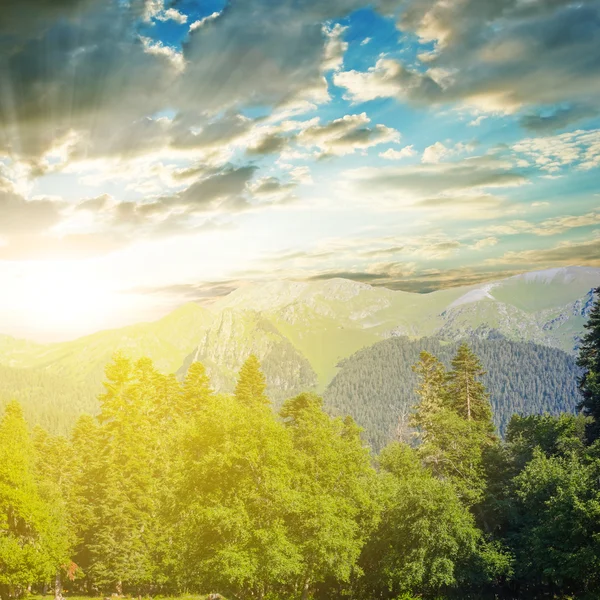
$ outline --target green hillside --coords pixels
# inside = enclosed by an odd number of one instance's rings
[[[571,267],[526,274],[495,282],[422,294],[395,291],[342,279],[306,282],[280,281],[245,285],[206,308],[194,303],[188,303],[159,320],[96,333],[73,341],[44,345],[0,335],[0,365],[32,374],[32,378],[60,378],[64,398],[53,401],[53,417],[38,417],[61,429],[71,422],[72,406],[86,406],[88,410],[95,410],[95,396],[101,391],[104,368],[116,350],[135,358],[148,355],[162,371],[184,373],[193,360],[204,361],[217,390],[231,390],[238,369],[249,354],[254,353],[263,361],[271,395],[277,403],[301,389],[324,391],[337,374],[340,362],[361,350],[388,338],[404,336],[414,340],[434,336],[450,342],[465,338],[484,339],[498,335],[516,342],[530,342],[574,353],[591,303],[590,290],[600,283],[600,269]],[[2,387],[4,395],[24,398],[25,406],[39,407],[40,416],[45,401],[40,392],[44,385],[29,385],[27,377],[6,374]]]
[[[341,369],[324,394],[326,406],[337,415],[351,414],[364,429],[366,437],[375,449],[380,449],[398,434],[409,435],[408,420],[411,409],[418,401],[414,390],[417,385],[417,378],[411,368],[419,359],[420,352],[424,350],[438,357],[448,366],[459,345],[431,337],[413,341],[403,336],[384,341],[362,350],[341,363]],[[556,414],[574,411],[580,399],[577,389],[578,370],[574,358],[560,350],[541,346],[533,343],[515,342],[499,338],[486,340],[470,339],[469,343],[482,362],[487,373],[483,380],[490,393],[496,427],[503,433],[512,414]]]

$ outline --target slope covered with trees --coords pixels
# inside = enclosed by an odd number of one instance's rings
[[[323,400],[312,392],[299,393],[275,411],[267,392],[267,382],[256,356],[249,357],[240,369],[233,394],[215,394],[203,364],[192,363],[183,381],[160,372],[149,358],[131,359],[118,353],[107,367],[98,416],[81,415],[70,437],[52,436],[39,427],[29,428],[17,401],[10,402],[0,414],[0,598],[10,600],[52,587],[58,600],[66,582],[71,593],[87,595],[139,596],[213,594],[240,600],[353,600],[597,599],[600,594],[600,442],[595,425],[595,383],[600,376],[594,348],[600,332],[600,300],[596,298],[580,355],[583,414],[512,416],[504,440],[496,434],[482,358],[465,342],[454,348],[448,363],[423,348],[412,366],[417,403],[408,410],[407,425],[413,429],[412,443],[392,441],[376,457],[363,443],[358,426],[351,417],[330,417],[323,409]]]
[[[416,403],[417,375],[412,369],[422,351],[426,351],[438,357],[447,366],[459,346],[436,338],[413,340],[403,337],[395,337],[366,348],[340,363],[340,371],[324,393],[325,405],[336,414],[351,414],[365,430],[365,435],[374,448],[380,449],[397,435],[407,435],[409,427],[408,420],[411,407]],[[532,414],[574,412],[580,399],[577,388],[577,378],[580,372],[573,357],[559,350],[530,343],[512,342],[498,336],[488,340],[471,339],[469,344],[481,359],[485,373],[481,379],[488,390],[496,427],[503,434],[513,414]]]

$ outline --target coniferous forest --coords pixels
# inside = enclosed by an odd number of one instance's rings
[[[30,430],[18,402],[8,403],[0,422],[0,591],[3,600],[34,594],[109,596],[221,595],[230,599],[320,599],[597,598],[600,594],[600,287],[578,353],[580,414],[513,416],[502,439],[497,433],[480,357],[466,344],[457,346],[448,366],[424,349],[414,367],[418,400],[409,417],[410,433],[373,454],[353,419],[328,416],[318,395],[303,393],[285,401],[277,413],[272,407],[258,360],[251,355],[240,370],[234,395],[215,394],[202,363],[193,363],[183,381],[159,372],[148,358],[134,362],[118,354],[107,368],[99,415],[80,417],[69,437],[53,436],[38,427]]]

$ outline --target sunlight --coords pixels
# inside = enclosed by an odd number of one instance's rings
[[[114,320],[115,314],[124,310],[124,300],[106,279],[85,271],[80,264],[65,262],[50,262],[42,264],[21,280],[16,291],[19,298],[19,311],[32,329],[40,331],[51,337],[58,334],[64,338],[98,330]]]

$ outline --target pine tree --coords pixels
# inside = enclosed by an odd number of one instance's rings
[[[202,362],[194,362],[189,368],[185,377],[183,385],[182,402],[182,412],[187,415],[194,414],[214,393],[210,384],[210,379]]]
[[[493,430],[491,409],[487,392],[484,385],[479,380],[485,373],[479,360],[467,344],[463,343],[459,347],[457,352],[451,363],[453,370],[449,372],[447,389],[450,405],[460,416],[468,421],[476,421],[482,423],[489,423],[490,430]]]
[[[266,383],[264,375],[261,370],[259,361],[255,355],[250,355],[241,368],[237,384],[235,390],[235,396],[237,400],[248,405],[259,404],[268,404],[269,400],[265,393],[266,389]]]
[[[579,389],[583,399],[579,406],[585,415],[593,418],[586,428],[586,436],[589,444],[600,438],[600,286],[594,290],[596,298],[590,313],[589,320],[584,326],[587,331],[581,342],[577,363],[585,371],[579,380]]]
[[[419,362],[412,366],[412,370],[416,373],[419,378],[419,384],[415,391],[420,400],[418,405],[414,407],[414,411],[411,421],[411,425],[421,430],[421,435],[426,437],[428,428],[434,415],[443,409],[446,396],[446,389],[447,373],[443,364],[434,356],[426,351],[421,351]]]

